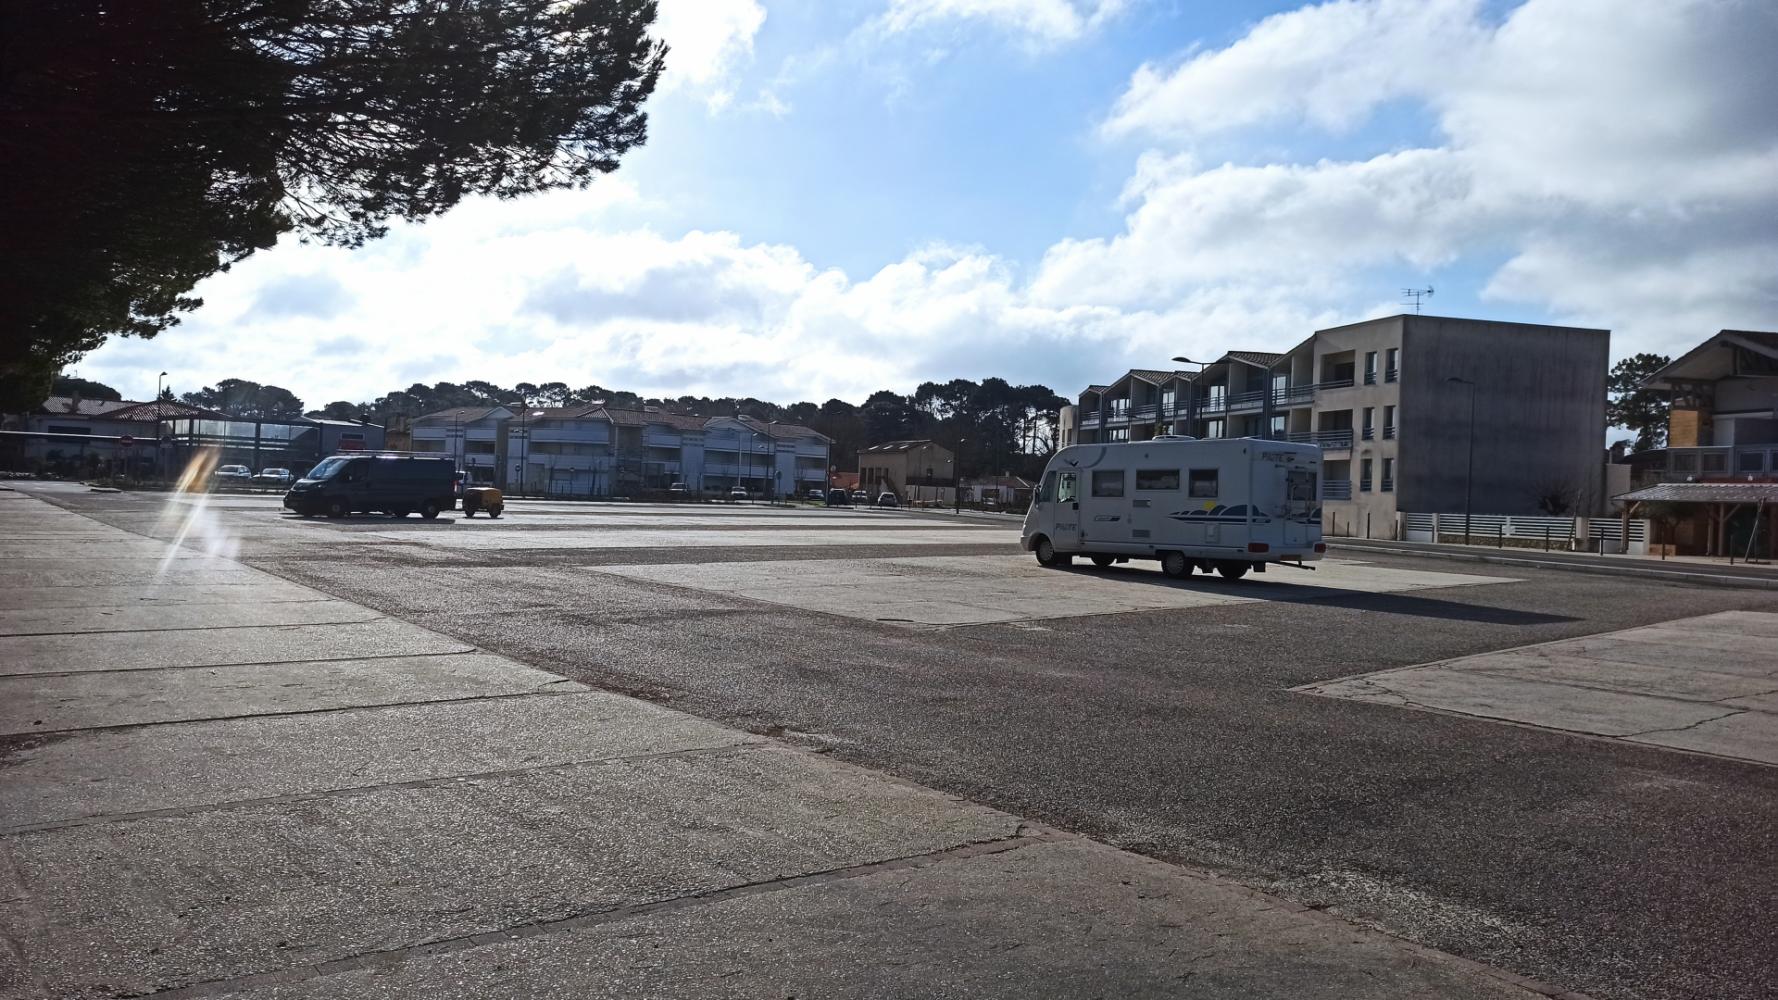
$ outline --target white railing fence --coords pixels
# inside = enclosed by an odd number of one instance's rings
[[[1604,516],[1594,518],[1473,514],[1468,517],[1469,543],[1519,547],[1534,546],[1555,549],[1597,549],[1601,542],[1609,553],[1623,552],[1624,523],[1621,518]],[[1404,513],[1400,515],[1402,538],[1408,541],[1461,541],[1465,533],[1465,516],[1461,514]],[[1629,523],[1629,554],[1648,554],[1649,521],[1632,519]]]

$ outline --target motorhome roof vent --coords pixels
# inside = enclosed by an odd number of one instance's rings
[[[1188,435],[1164,434],[1160,434],[1155,436],[1152,440],[1168,440],[1191,441],[1197,440],[1197,438]]]

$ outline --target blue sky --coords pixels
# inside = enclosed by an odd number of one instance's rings
[[[685,392],[818,400],[959,377],[1040,381],[1066,394],[1129,367],[1236,348],[1285,349],[1316,328],[1399,311],[1403,286],[1435,285],[1429,313],[1610,327],[1616,356],[1647,349],[1676,352],[1722,327],[1778,328],[1778,69],[1778,6],[1754,0],[1525,0],[1342,0],[1312,5],[1171,0],[663,0],[660,31],[673,47],[667,79],[651,103],[650,142],[591,190],[469,205],[357,251],[287,243],[199,286],[207,304],[154,341],[114,341],[77,369],[141,397],[163,368],[181,391],[232,376],[285,385],[311,404],[369,398],[416,380],[568,381],[671,395]]]

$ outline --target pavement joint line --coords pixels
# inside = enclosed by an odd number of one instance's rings
[[[464,648],[434,653],[408,653],[329,656],[313,656],[298,660],[249,661],[212,664],[176,664],[152,667],[128,668],[106,668],[91,670],[26,671],[12,674],[0,674],[0,683],[13,678],[48,678],[113,674],[149,674],[166,671],[219,669],[260,666],[282,666],[305,663],[324,663],[471,655],[478,653],[499,656],[499,654],[488,652],[445,635],[460,644]],[[303,626],[246,626],[269,628],[287,628]]]
[[[1745,714],[1753,710],[1737,708],[1717,716],[1699,720],[1682,726],[1658,728],[1627,734],[1618,738],[1626,740],[1635,740],[1640,737],[1662,733],[1671,733],[1688,731],[1704,725],[1732,717]]]
[[[1778,688],[1725,696],[1720,698],[1699,698],[1610,686],[1578,680],[1549,680],[1512,673],[1517,667],[1509,665],[1501,666],[1478,665],[1464,668],[1462,672],[1484,675],[1529,683],[1557,686],[1604,693],[1630,695],[1689,704],[1714,705],[1740,698],[1758,697],[1778,692]],[[1688,670],[1689,675],[1706,674],[1719,677],[1739,677],[1740,675],[1704,670]],[[1638,665],[1630,661],[1614,660],[1604,656],[1590,657],[1605,662]],[[1775,714],[1759,709],[1746,708],[1742,710],[1763,714]]]
[[[1037,845],[1075,840],[1072,835],[1036,830],[1027,834],[1022,827],[1010,836],[970,842],[950,848],[811,873],[773,878],[648,902],[588,911],[555,920],[531,922],[405,947],[365,953],[274,972],[204,982],[170,990],[141,994],[159,1000],[185,1000],[264,986],[302,982],[339,973],[393,968],[417,959],[545,935],[618,923],[636,918],[719,904],[734,899],[826,885],[881,873],[922,869],[960,860],[1005,853]]]
[[[34,632],[0,632],[0,638],[26,638],[69,635],[124,635],[163,632],[200,632],[244,629],[365,624],[376,621],[391,620],[388,614],[379,614],[374,618],[343,621],[327,621],[272,624],[261,623],[251,624],[140,629],[99,629]],[[328,601],[352,603],[329,597],[321,600],[280,603],[324,603]]]
[[[466,783],[524,775],[553,773],[583,768],[612,766],[651,761],[754,752],[782,745],[737,731],[748,738],[737,742],[649,753],[629,754],[531,766],[350,786],[122,813],[97,814],[0,828],[0,839],[124,822],[203,815],[237,809],[273,806],[366,795],[388,789],[451,787]]]
[[[1743,589],[1778,589],[1778,578],[1714,574],[1650,567],[1603,564],[1599,565],[1577,561],[1538,560],[1530,557],[1506,556],[1481,553],[1386,547],[1381,545],[1343,545],[1337,541],[1329,540],[1329,548],[1344,548],[1348,551],[1424,557],[1600,575],[1662,580],[1670,582]]]
[[[542,684],[535,690],[413,701],[397,701],[239,714],[62,728],[34,728],[28,731],[0,734],[0,747],[9,739],[51,734],[94,733],[136,731],[145,729],[266,718],[289,718],[328,714],[346,714],[392,708],[442,706],[535,697],[561,697],[591,693],[587,690],[548,691],[541,689],[556,684],[577,683],[565,677]],[[45,675],[11,675],[15,677],[40,677]],[[141,673],[145,671],[117,671],[123,673]],[[0,684],[11,678],[0,676]]]

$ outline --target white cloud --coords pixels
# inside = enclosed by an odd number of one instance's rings
[[[889,33],[900,33],[947,22],[980,21],[1023,36],[1034,42],[1049,44],[1071,41],[1089,33],[1124,8],[1126,0],[890,0],[889,7],[877,21],[878,28]]]
[[[667,68],[660,85],[662,93],[683,89],[701,95],[713,112],[727,106],[734,96],[730,78],[741,64],[751,58],[754,38],[766,20],[766,9],[756,0],[660,0],[655,33],[668,44]]]
[[[1481,0],[1337,0],[1265,18],[1236,43],[1220,50],[1197,53],[1171,69],[1152,64],[1140,66],[1104,128],[1112,135],[1142,132],[1190,136],[1296,116],[1333,131],[1349,128],[1381,102],[1417,93],[1459,74],[1483,32],[1475,17]]]
[[[1756,0],[1688,0],[1627,5],[1606,0],[1529,0],[1496,25],[1486,23],[1472,0],[1338,0],[1265,19],[1228,48],[1195,54],[1171,70],[1140,68],[1104,128],[1108,135],[1141,136],[1188,151],[1145,154],[1124,194],[1132,209],[1123,232],[1112,239],[1064,241],[1051,248],[1032,287],[1040,300],[1151,304],[1203,283],[1287,279],[1327,303],[1355,294],[1345,283],[1381,268],[1404,272],[1506,259],[1480,291],[1486,299],[1535,306],[1559,319],[1614,328],[1614,354],[1643,349],[1677,350],[1720,327],[1742,324],[1770,328],[1778,315],[1778,115],[1768,97],[1778,86],[1778,7]],[[1358,160],[1199,166],[1190,145],[1201,136],[1252,126],[1303,125],[1312,130],[1351,130],[1385,102],[1417,101],[1434,115],[1442,143]]]

